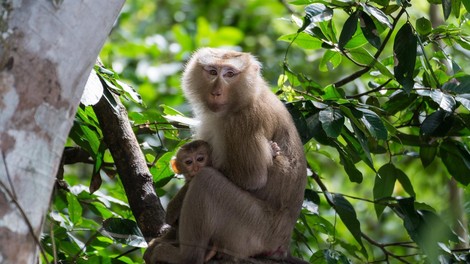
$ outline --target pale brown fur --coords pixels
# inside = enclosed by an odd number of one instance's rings
[[[178,222],[182,205],[190,182],[200,169],[207,166],[211,166],[211,149],[208,143],[202,140],[196,140],[185,144],[178,150],[175,156],[171,161],[170,164],[174,172],[178,174],[183,174],[186,180],[185,184],[173,198],[169,203],[167,207],[166,218],[166,223],[170,225],[171,229],[158,241],[163,242],[168,242],[175,245],[178,245]],[[206,262],[216,255],[217,247],[213,246],[206,254],[204,261]]]
[[[208,142],[212,148],[212,167],[203,167],[191,181],[182,206],[179,224],[180,249],[175,248],[165,251],[170,253],[160,258],[155,250],[150,248],[146,253],[148,261],[160,260],[172,263],[203,263],[206,250],[211,242],[217,246],[219,251],[240,258],[245,258],[258,255],[274,255],[282,258],[287,256],[291,234],[301,208],[306,180],[306,165],[302,144],[290,115],[283,104],[271,91],[261,76],[259,63],[251,54],[225,50],[204,48],[195,53],[187,65],[183,78],[183,91],[193,107],[196,117],[201,122],[196,131],[196,137]],[[273,159],[271,142],[276,142],[282,153]]]

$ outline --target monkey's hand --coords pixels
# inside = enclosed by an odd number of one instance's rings
[[[277,143],[273,141],[269,141],[269,145],[270,143],[273,158],[277,158],[276,157],[281,155],[281,150]]]

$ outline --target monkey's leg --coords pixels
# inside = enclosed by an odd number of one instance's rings
[[[166,223],[173,226],[176,225],[178,220],[180,216],[180,213],[184,198],[186,194],[188,187],[189,183],[186,183],[177,193],[169,203],[168,203],[166,215]]]
[[[209,240],[224,253],[241,258],[259,254],[265,251],[276,250],[281,242],[272,232],[271,228],[278,219],[264,202],[254,197],[248,192],[241,189],[216,170],[210,167],[206,167],[201,170],[191,182],[182,207],[179,227],[180,247],[183,263],[203,263],[206,250],[209,248]]]
[[[143,257],[146,264],[164,263],[175,264],[180,263],[179,254],[179,248],[167,242],[161,242],[153,243],[155,238],[151,243],[148,248],[145,252]]]

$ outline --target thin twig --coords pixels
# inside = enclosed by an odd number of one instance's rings
[[[381,90],[382,90],[382,88],[386,86],[392,79],[388,79],[386,82],[379,86],[371,90],[361,93],[355,95],[347,96],[345,97],[348,99],[360,98],[361,97],[365,95],[367,95],[371,93],[377,92]],[[395,89],[397,88],[393,88],[391,89]]]

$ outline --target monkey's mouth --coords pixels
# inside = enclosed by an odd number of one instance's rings
[[[227,102],[220,96],[211,96],[208,101],[208,104],[207,104],[210,111],[215,112],[220,112],[226,108]]]
[[[208,106],[209,110],[216,113],[218,112],[222,112],[225,108],[225,104],[219,104],[213,103],[215,104],[209,104]]]

